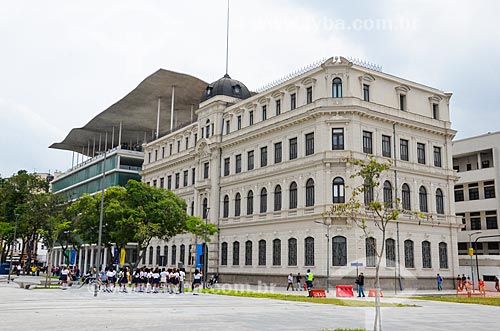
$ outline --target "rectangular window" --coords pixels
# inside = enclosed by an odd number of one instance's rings
[[[151,152],[148,152],[148,163],[151,163]]]
[[[417,143],[417,162],[420,164],[424,164],[426,163],[425,150],[425,144],[421,143]]]
[[[175,189],[178,189],[180,185],[180,173],[176,173],[175,176]]]
[[[274,144],[274,159],[275,157],[274,163],[276,164],[282,162],[282,143],[280,142]]]
[[[249,113],[249,125],[253,125],[254,123],[254,113],[255,112],[251,111]]]
[[[189,147],[189,137],[185,137],[185,149],[187,150]]]
[[[363,132],[363,153],[373,154],[372,141],[372,132],[364,131]]]
[[[297,158],[297,138],[293,138],[289,140],[289,159],[292,160]]]
[[[344,150],[344,129],[342,128],[333,128],[332,131],[332,150]]]
[[[196,172],[195,168],[192,168],[192,171],[191,178],[192,176],[191,180],[192,178],[191,182],[193,186],[195,184]]]
[[[173,145],[171,144],[169,144],[169,155],[172,155],[173,151]]]
[[[455,202],[465,201],[464,200],[464,194],[463,185],[456,185],[454,189]]]
[[[155,152],[155,161],[159,160],[158,159],[158,150],[153,151]]]
[[[228,120],[227,119],[225,123],[226,125],[226,134],[229,134],[230,132],[230,121]]]
[[[204,177],[202,178],[207,179],[209,176],[209,162],[205,162],[204,165]]]
[[[280,115],[281,113],[281,100],[276,100],[276,116]]]
[[[290,109],[292,110],[296,109],[296,94],[294,93],[290,95]]]
[[[488,160],[484,160],[480,163],[482,164],[482,168],[484,168],[485,169],[490,167],[490,161]]]
[[[254,151],[252,150],[247,153],[247,170],[253,170],[254,168]]]
[[[409,161],[409,141],[404,139],[400,139],[400,159],[405,161]]]
[[[224,161],[224,176],[228,176],[230,173],[230,158],[225,158]]]
[[[180,152],[180,148],[181,142],[179,139],[177,142],[177,152]]]
[[[306,156],[314,154],[314,133],[310,133],[305,135],[305,154]]]
[[[242,162],[242,158],[241,154],[239,154],[235,156],[235,171],[236,173],[240,173],[242,168],[241,164]]]
[[[481,230],[481,219],[478,217],[473,217],[475,218],[470,218],[471,230]]]
[[[237,118],[237,130],[240,130],[241,128],[241,116],[240,114]]]
[[[170,174],[167,178],[167,189],[170,190],[171,190],[172,186],[172,177]]]
[[[406,111],[407,110],[406,99],[406,95],[402,94],[401,93],[399,97],[400,105],[400,110]]]
[[[261,159],[260,166],[263,167],[267,166],[267,146],[265,147],[261,147],[260,152]]]
[[[391,157],[391,137],[386,135],[382,135],[382,155],[385,157]]]
[[[183,185],[184,187],[188,186],[188,176],[189,172],[190,171],[187,170],[183,171]]]
[[[479,189],[477,186],[479,185],[476,183],[472,183],[468,185],[469,195],[469,200],[479,200]]]
[[[312,103],[312,87],[308,87],[306,91],[306,103],[308,104]]]
[[[160,180],[160,188],[164,188],[164,177],[161,177]]]
[[[486,228],[489,229],[498,229],[498,227],[497,216],[486,216]]]
[[[166,157],[165,156],[165,148],[166,147],[162,146],[162,158]]]
[[[365,84],[363,84],[363,100],[367,102],[371,101],[370,100],[369,85]]]
[[[153,187],[156,187],[157,185],[157,180],[153,180]]]
[[[439,105],[434,103],[432,104],[433,118],[434,119],[439,119]]]
[[[194,143],[196,146],[198,134],[196,132],[194,135]]]
[[[494,181],[487,181],[489,182],[484,182],[484,198],[486,199],[495,198],[495,190]]]
[[[434,146],[433,148],[434,152],[434,166],[439,167],[443,166],[442,165],[441,158],[441,147]]]
[[[264,105],[262,107],[262,121],[268,120],[267,119],[267,107],[268,106]]]

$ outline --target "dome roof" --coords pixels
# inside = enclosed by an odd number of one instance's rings
[[[251,94],[248,89],[244,84],[237,80],[232,79],[227,73],[223,77],[209,85],[205,89],[201,98],[201,103],[217,95],[223,95],[227,96],[241,99],[245,99],[251,96]]]

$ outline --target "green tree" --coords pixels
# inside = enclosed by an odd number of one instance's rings
[[[326,215],[344,219],[351,224],[353,223],[358,227],[363,230],[365,238],[369,238],[372,234],[372,228],[380,232],[382,239],[380,243],[376,243],[374,248],[376,257],[375,280],[375,306],[376,312],[374,326],[374,330],[382,330],[380,304],[380,282],[379,271],[385,248],[386,231],[389,224],[398,220],[401,213],[413,215],[420,220],[424,218],[422,214],[399,209],[399,199],[392,199],[390,202],[380,198],[380,179],[386,177],[392,166],[392,162],[389,160],[384,163],[377,161],[375,157],[369,155],[367,160],[351,159],[347,160],[347,165],[351,165],[356,171],[349,177],[360,184],[352,188],[352,193],[349,199],[345,203],[335,204],[331,208]]]

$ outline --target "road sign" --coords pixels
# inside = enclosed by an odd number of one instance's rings
[[[359,262],[357,263],[351,263],[351,266],[354,267],[362,267],[363,265],[364,264]]]

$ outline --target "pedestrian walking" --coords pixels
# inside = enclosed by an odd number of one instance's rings
[[[296,285],[297,291],[301,291],[303,290],[302,287],[302,277],[300,273],[298,273],[296,277]]]
[[[461,280],[462,284],[462,290],[466,289],[467,281],[467,276],[466,278],[465,274],[462,274]]]
[[[292,273],[290,273],[287,278],[287,284],[288,282],[287,288],[287,292],[291,287],[292,291],[294,291],[293,282],[293,277]]]
[[[314,276],[310,269],[307,269],[306,278],[307,290],[310,291],[312,290],[313,286]]]
[[[357,284],[358,290],[358,297],[365,297],[364,288],[364,274],[362,273],[360,273],[356,279],[355,283]]]
[[[500,291],[500,286],[498,277],[495,276],[495,288],[499,293]]]
[[[460,274],[458,274],[456,279],[457,287],[457,291],[460,292],[462,291],[462,283],[461,279]]]
[[[467,292],[467,296],[470,297],[471,297],[472,293],[472,283],[469,276],[468,278],[467,276],[466,281],[466,283],[465,287]]]
[[[436,281],[437,279],[437,287],[438,291],[442,291],[442,284],[443,280],[439,273],[437,275]]]

